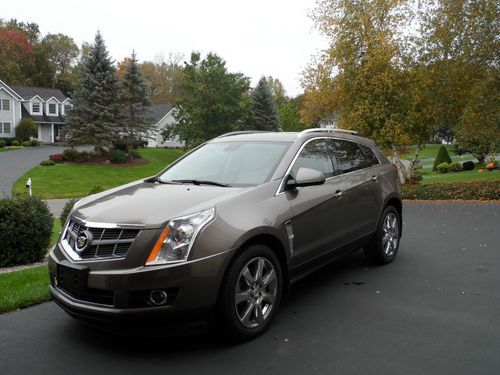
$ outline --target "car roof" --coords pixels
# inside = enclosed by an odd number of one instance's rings
[[[357,135],[355,132],[341,130],[319,129],[311,129],[301,132],[277,132],[255,131],[246,131],[227,133],[209,141],[210,143],[227,142],[293,142],[300,141],[301,143],[306,140],[319,137],[331,137],[349,140],[365,144],[371,146],[375,145],[371,139]]]

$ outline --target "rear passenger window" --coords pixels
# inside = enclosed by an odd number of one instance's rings
[[[332,177],[334,174],[332,161],[326,144],[324,139],[317,139],[306,144],[300,153],[293,166],[291,172],[294,178],[297,174],[299,168],[306,168],[318,170],[323,173],[325,178]]]
[[[379,162],[378,160],[371,149],[370,148],[360,144],[358,144],[363,154],[367,160],[367,167],[379,164]]]
[[[369,158],[363,153],[361,149],[357,143],[348,141],[332,139],[328,139],[327,141],[331,151],[335,157],[336,157],[339,169],[344,173],[346,173],[361,169],[373,165]],[[372,151],[368,149],[370,152]],[[372,155],[374,157],[373,152]]]

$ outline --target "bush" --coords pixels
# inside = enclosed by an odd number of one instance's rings
[[[77,150],[71,149],[65,149],[63,152],[64,159],[70,161],[79,163],[87,161],[91,158],[92,154],[88,152],[82,151],[84,152],[78,152]]]
[[[0,140],[0,148],[4,148],[6,145],[6,141],[2,140]]]
[[[23,141],[22,144],[23,147],[30,147],[31,145],[30,141]]]
[[[15,133],[17,138],[18,138],[22,141],[29,141],[32,137],[36,137],[37,135],[38,130],[37,126],[34,121],[30,118],[25,118],[20,121],[15,129]]]
[[[49,155],[49,159],[55,162],[56,163],[62,163],[64,160],[64,156],[61,154],[51,154],[53,155]]]
[[[21,195],[10,199],[0,199],[0,267],[12,266],[40,261],[46,255],[50,240],[53,222],[53,218],[46,204],[38,198],[25,195]]]
[[[96,194],[101,192],[105,190],[101,185],[94,185],[90,191],[89,191],[88,195]]]
[[[463,170],[463,169],[462,165],[458,162],[451,162],[453,163],[449,164],[449,171],[455,172],[459,172]]]
[[[135,159],[142,159],[142,155],[135,149],[134,149],[130,152],[130,156]]]
[[[14,139],[11,143],[12,146],[20,146],[20,142],[19,141],[15,139],[15,141]]]
[[[448,164],[452,163],[452,161],[446,148],[444,145],[441,145],[438,151],[438,153],[434,162],[432,171],[436,171],[438,170],[438,166],[443,163],[448,163]]]
[[[31,146],[33,147],[40,146],[41,142],[37,140],[34,139],[30,141]]]
[[[117,149],[113,149],[110,153],[110,159],[111,163],[116,164],[120,164],[124,163],[128,161],[128,154],[125,152],[121,150]]]
[[[470,171],[470,170],[474,170],[475,164],[473,161],[467,161],[462,164],[463,170]]]
[[[425,185],[401,185],[401,192],[403,199],[439,200],[455,199],[472,200],[496,200],[500,199],[500,180],[496,180],[492,181],[487,181],[452,183],[437,183]]]
[[[69,200],[68,200],[64,206],[59,218],[61,223],[61,225],[63,228],[65,224],[68,217],[77,201],[79,200],[73,198]]]
[[[0,138],[0,140],[2,140],[6,142],[5,146],[12,146],[12,141],[16,140],[16,138],[6,137],[2,137],[4,138]]]
[[[441,173],[446,173],[448,172],[450,168],[450,164],[449,164],[445,162],[440,164],[437,167],[438,172]]]
[[[41,162],[40,163],[41,166],[54,166],[55,164],[55,162],[54,161],[49,159],[50,160],[45,160]]]

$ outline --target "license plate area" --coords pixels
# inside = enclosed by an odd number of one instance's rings
[[[87,289],[87,284],[89,268],[85,266],[63,262],[57,266],[57,282],[58,286],[76,294],[80,294],[84,293]]]

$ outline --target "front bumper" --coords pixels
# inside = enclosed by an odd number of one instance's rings
[[[229,251],[201,259],[187,262],[162,266],[145,266],[127,269],[102,269],[102,263],[99,268],[90,266],[86,267],[85,279],[80,280],[81,286],[75,289],[68,288],[60,282],[58,271],[63,267],[82,267],[81,263],[71,263],[57,247],[49,254],[49,269],[51,281],[50,292],[53,299],[58,304],[68,313],[76,317],[100,320],[143,319],[145,315],[149,317],[159,316],[172,318],[174,320],[190,320],[204,314],[215,306],[224,272],[233,252]],[[165,290],[168,296],[167,303],[161,306],[155,306],[148,302],[149,292],[153,290]]]

